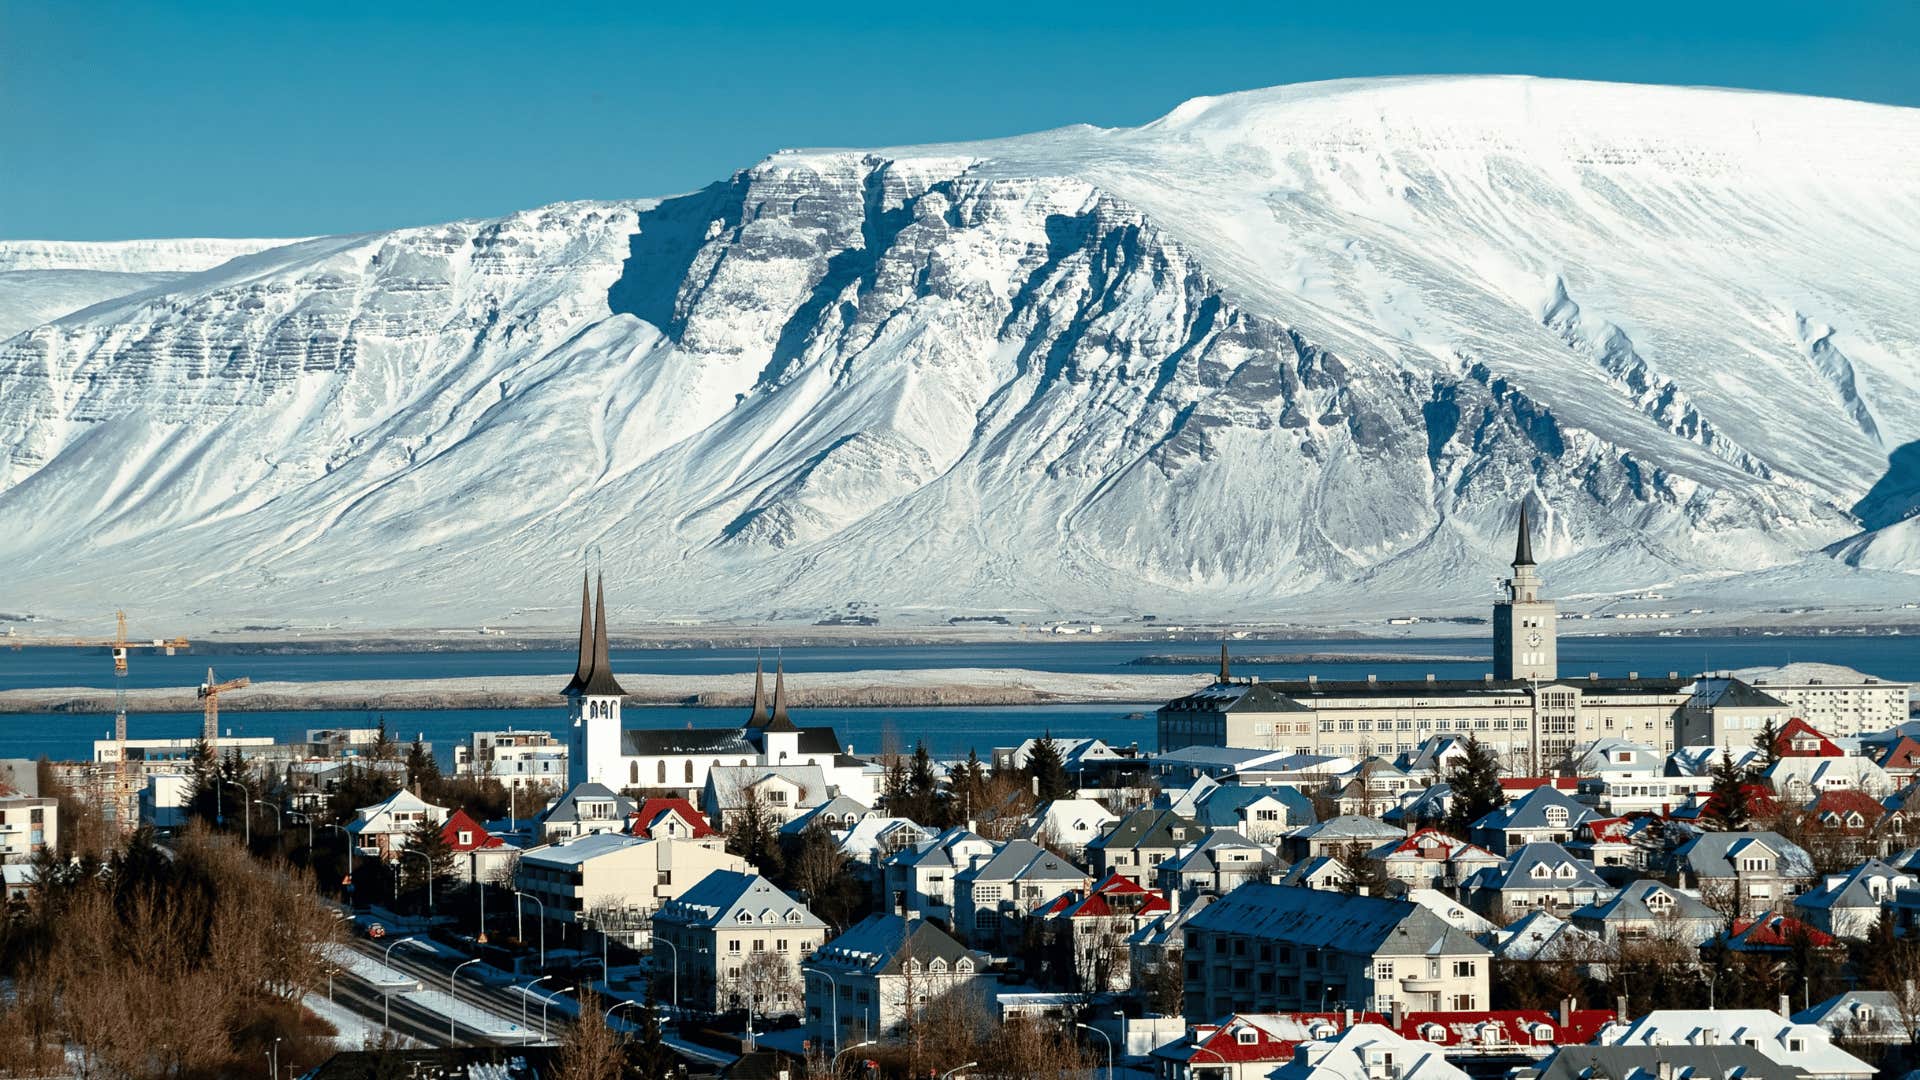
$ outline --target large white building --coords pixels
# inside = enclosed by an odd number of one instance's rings
[[[635,789],[651,794],[700,800],[715,766],[816,766],[830,789],[870,801],[872,795],[865,762],[843,753],[836,734],[831,727],[799,727],[788,717],[782,668],[777,668],[772,703],[768,703],[762,673],[757,669],[752,711],[745,726],[734,728],[624,729],[622,722],[623,691],[612,670],[609,656],[603,584],[595,596],[583,582],[580,637],[576,671],[563,692],[569,706],[568,788],[594,782],[616,792]]]
[[[470,742],[454,746],[454,772],[459,777],[491,778],[511,788],[523,788],[531,784],[565,785],[568,777],[568,745],[545,730],[508,730],[501,731],[478,731],[473,733]]]
[[[1824,663],[1798,662],[1775,668],[1751,668],[1734,673],[1737,677],[1785,704],[1793,716],[1807,720],[1812,726],[1830,737],[1861,735],[1886,730],[1909,720],[1911,684],[1881,679],[1844,666]]]

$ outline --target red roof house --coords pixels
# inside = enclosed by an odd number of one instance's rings
[[[1171,911],[1171,906],[1165,897],[1115,873],[1091,890],[1074,889],[1064,893],[1034,911],[1034,917],[1045,919],[1057,918],[1078,919],[1127,917],[1139,920]]]
[[[464,853],[482,849],[504,847],[504,841],[490,833],[462,809],[455,809],[448,817],[442,829],[442,837],[455,852]]]
[[[1794,717],[1775,735],[1774,748],[1777,755],[1783,757],[1844,757],[1844,750],[1802,718]]]
[[[1920,742],[1902,734],[1898,742],[1889,747],[1875,759],[1882,769],[1892,773],[1920,773]]]
[[[1741,952],[1776,953],[1785,952],[1804,935],[1815,948],[1831,948],[1839,946],[1835,938],[1801,921],[1779,913],[1768,912],[1751,919],[1735,919],[1732,932],[1727,938],[1728,948]]]
[[[700,839],[718,835],[706,818],[686,798],[668,797],[647,798],[630,817],[631,824],[628,831],[633,835],[651,839]]]
[[[1891,812],[1878,800],[1857,790],[1843,789],[1824,792],[1806,808],[1808,812],[1822,828],[1848,835],[1865,835],[1874,831],[1884,823],[1896,827],[1904,823],[1904,816],[1897,811]]]

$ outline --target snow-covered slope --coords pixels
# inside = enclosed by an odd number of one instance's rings
[[[178,281],[189,273],[208,269],[235,257],[287,243],[283,240],[198,239],[112,242],[0,241],[0,339],[100,302]]]
[[[1319,83],[1194,101],[1137,130],[1074,128],[995,142],[886,150],[784,152],[701,192],[657,202],[557,205],[501,219],[298,242],[241,256],[168,286],[103,302],[0,343],[0,559],[15,571],[8,607],[79,611],[130,603],[222,621],[346,617],[385,626],[487,620],[555,602],[582,553],[597,548],[629,619],[676,615],[808,618],[863,600],[882,610],[1281,615],[1481,603],[1509,545],[1517,501],[1532,499],[1554,591],[1602,591],[1768,570],[1824,581],[1869,574],[1878,599],[1920,597],[1911,520],[1854,507],[1899,504],[1889,455],[1920,438],[1920,341],[1907,309],[1920,268],[1920,111],[1776,95],[1487,77]]]

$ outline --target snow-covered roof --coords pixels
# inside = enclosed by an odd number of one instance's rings
[[[1874,1075],[1875,1068],[1834,1046],[1827,1032],[1817,1025],[1796,1023],[1770,1011],[1758,1009],[1655,1010],[1626,1025],[1609,1025],[1594,1040],[1601,1045],[1668,1047],[1723,1045],[1750,1045],[1778,1064],[1800,1068],[1816,1076],[1865,1078]]]

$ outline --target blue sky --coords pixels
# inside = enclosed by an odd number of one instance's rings
[[[1920,1],[1810,3],[1622,2],[1607,4],[1345,2],[1176,5],[951,4],[490,4],[98,3],[0,0],[0,237],[282,236],[355,231],[495,214],[563,199],[667,194],[699,187],[784,146],[896,144],[1005,135],[1073,123],[1137,125],[1192,96],[1315,79],[1384,74],[1490,72],[1774,89],[1920,106]]]

